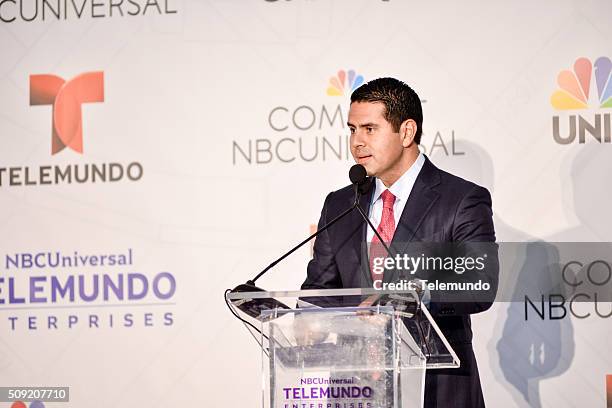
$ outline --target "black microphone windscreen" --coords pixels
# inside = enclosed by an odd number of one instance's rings
[[[356,164],[351,167],[349,172],[349,176],[351,183],[360,185],[361,184],[366,180],[367,176],[367,172],[364,166],[360,164]]]

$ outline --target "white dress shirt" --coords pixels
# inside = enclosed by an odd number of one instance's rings
[[[412,165],[393,185],[388,188],[392,194],[396,197],[393,207],[395,225],[396,229],[409,196],[412,190],[417,177],[421,170],[425,161],[425,157],[420,151],[417,159]],[[375,183],[376,187],[372,198],[372,202],[370,206],[369,217],[375,227],[378,227],[381,221],[383,206],[383,202],[381,195],[387,188],[380,179],[376,178]],[[367,242],[370,243],[374,236],[374,231],[368,227],[367,230]]]

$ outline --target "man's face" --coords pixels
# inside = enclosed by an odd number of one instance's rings
[[[368,175],[377,177],[383,180],[390,178],[394,179],[393,174],[399,172],[400,161],[405,149],[399,132],[395,132],[392,125],[384,117],[385,107],[383,103],[375,102],[353,102],[350,107],[348,118],[348,123],[351,133],[351,152],[356,162],[363,165],[367,171]]]

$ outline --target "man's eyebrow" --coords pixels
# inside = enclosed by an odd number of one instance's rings
[[[358,125],[355,125],[349,122],[347,122],[347,125],[350,127],[377,127],[379,126],[375,123],[370,123],[370,122]]]

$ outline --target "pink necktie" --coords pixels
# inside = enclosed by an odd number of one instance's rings
[[[378,232],[385,243],[386,243],[388,247],[392,240],[395,230],[395,221],[393,207],[396,198],[389,190],[385,190],[381,195],[383,202],[383,207],[381,221],[377,229]],[[384,247],[376,235],[373,236],[370,248],[370,269],[373,280],[382,280],[382,274],[376,274],[374,270],[374,258],[386,258],[388,255]]]

